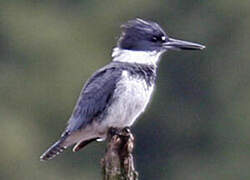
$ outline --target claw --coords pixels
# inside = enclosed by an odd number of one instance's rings
[[[131,128],[130,127],[126,127],[122,130],[126,133],[131,133]]]

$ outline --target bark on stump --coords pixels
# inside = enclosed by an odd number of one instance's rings
[[[106,150],[105,156],[102,160],[103,176],[103,180],[138,180],[138,174],[135,169],[134,164],[133,156],[132,153],[134,146],[134,138],[129,128],[121,129],[110,128],[108,135],[108,144]]]

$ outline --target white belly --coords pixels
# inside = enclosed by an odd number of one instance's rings
[[[114,103],[109,107],[108,112],[106,117],[102,122],[101,124],[107,127],[124,127],[131,126],[140,114],[144,111],[146,107],[149,102],[151,95],[153,91],[153,84],[152,86],[148,86],[145,80],[141,79],[133,78],[129,75],[127,71],[123,71],[121,80],[118,83],[116,89],[114,93]]]
[[[123,71],[121,80],[117,84],[116,89],[113,96],[113,102],[111,106],[107,110],[106,114],[103,119],[100,120],[100,122],[94,122],[90,125],[80,131],[74,132],[65,142],[65,146],[71,145],[77,142],[80,142],[89,139],[99,137],[105,140],[107,131],[109,127],[115,127],[119,128],[130,127],[135,121],[138,117],[145,109],[150,100],[151,95],[153,91],[154,86],[148,86],[145,80],[136,78],[132,78],[127,71]]]

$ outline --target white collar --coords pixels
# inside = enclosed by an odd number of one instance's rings
[[[116,46],[113,50],[112,55],[113,61],[118,61],[122,62],[135,63],[141,64],[152,65],[156,66],[158,61],[159,61],[160,57],[163,53],[165,51],[159,51],[161,52],[155,51],[137,51],[121,49],[117,47]]]

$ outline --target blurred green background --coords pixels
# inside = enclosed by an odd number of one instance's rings
[[[250,55],[249,47],[250,37],[250,1],[222,0],[211,0],[207,1],[195,0],[184,1],[178,0],[153,1],[145,0],[124,1],[110,0],[53,0],[0,0],[0,141],[1,145],[0,156],[0,180],[7,180],[53,180],[57,179],[70,180],[96,180],[101,179],[100,160],[104,153],[105,143],[94,143],[88,146],[85,150],[78,153],[73,153],[69,150],[52,161],[46,162],[40,162],[39,157],[60,135],[63,130],[75,104],[83,84],[94,71],[110,61],[111,50],[115,45],[120,33],[119,25],[135,17],[156,21],[173,37],[205,44],[208,48],[201,52],[170,52],[162,58],[158,71],[157,87],[150,107],[132,128],[136,138],[136,147],[135,152],[136,166],[142,180],[237,180],[245,180],[250,179]]]

